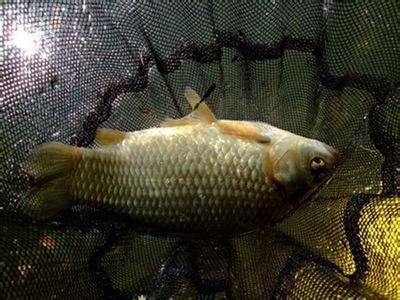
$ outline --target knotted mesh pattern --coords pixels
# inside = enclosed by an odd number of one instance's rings
[[[129,299],[143,295],[161,298],[215,297],[256,299],[266,297],[323,298],[338,297],[399,297],[399,222],[400,92],[399,10],[396,2],[322,2],[272,1],[268,3],[229,3],[214,1],[193,3],[135,2],[136,1],[92,1],[73,4],[64,1],[6,2],[2,4],[2,101],[1,196],[0,291],[4,298],[100,298]],[[34,147],[44,142],[58,141],[84,147],[95,147],[94,132],[98,126],[130,131],[157,126],[167,117],[180,117],[191,111],[183,96],[184,87],[190,86],[202,95],[215,83],[216,88],[206,100],[218,118],[264,121],[283,129],[328,143],[341,151],[344,161],[331,180],[311,199],[290,217],[272,228],[265,228],[242,235],[216,239],[185,237],[156,232],[141,233],[127,221],[90,207],[76,206],[50,223],[33,221],[21,214],[18,205],[27,188],[27,179],[21,171],[24,161]]]

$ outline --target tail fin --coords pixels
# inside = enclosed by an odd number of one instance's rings
[[[57,214],[57,213],[70,207],[72,200],[71,196],[69,192],[70,180],[73,170],[75,162],[79,159],[82,150],[78,148],[58,143],[47,143],[39,146],[34,150],[27,162],[25,170],[32,180],[32,187],[28,192],[25,198],[22,202],[22,211],[36,219],[47,219]]]

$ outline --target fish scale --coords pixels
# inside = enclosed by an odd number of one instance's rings
[[[109,150],[105,148],[98,151],[85,152],[74,173],[75,198],[85,201],[95,201],[119,212],[123,212],[148,223],[170,223],[170,216],[177,216],[180,221],[191,225],[191,217],[204,224],[194,226],[196,227],[207,226],[207,223],[215,223],[216,218],[221,219],[231,218],[233,223],[228,226],[235,226],[232,205],[246,210],[248,197],[259,200],[256,206],[262,209],[268,207],[269,194],[262,194],[260,190],[252,187],[268,186],[261,168],[265,147],[256,143],[228,137],[221,138],[220,134],[214,127],[207,130],[200,128],[182,128],[170,133],[170,129],[157,128],[149,136],[139,132],[129,134],[121,144]],[[249,205],[247,210],[250,215],[258,215]],[[97,173],[102,173],[98,180],[92,181],[97,177]],[[129,209],[127,203],[131,204],[134,197],[134,204]],[[184,180],[170,180],[176,178]],[[233,205],[230,201],[237,201]]]
[[[28,192],[23,209],[32,216],[44,219],[53,216],[78,201],[127,215],[145,226],[177,231],[211,233],[237,232],[275,223],[299,205],[302,195],[339,162],[338,153],[331,147],[316,140],[308,139],[263,123],[226,120],[217,120],[207,106],[193,90],[187,89],[184,94],[194,110],[190,115],[178,120],[166,120],[162,127],[127,133],[108,129],[97,130],[96,139],[102,147],[95,149],[78,148],[54,142],[38,146],[33,152],[27,163],[27,172],[34,187]]]

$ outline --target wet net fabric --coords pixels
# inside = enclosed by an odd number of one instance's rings
[[[119,1],[86,1],[74,5],[66,1],[37,1],[33,3],[6,1],[1,5],[2,15],[1,159],[0,293],[4,299],[45,298],[92,298],[130,299],[141,296],[160,298],[216,297],[228,299],[286,297],[300,298],[367,297],[400,298],[400,201],[399,196],[400,142],[400,10],[397,2],[275,1],[249,4],[218,1],[182,3]],[[93,140],[95,131],[98,126],[130,131],[157,126],[167,117],[180,117],[191,111],[183,97],[184,87],[190,86],[203,95],[214,83],[216,87],[206,101],[218,118],[263,121],[298,134],[318,139],[334,146],[342,153],[344,161],[331,180],[311,199],[291,216],[275,226],[240,235],[216,239],[201,239],[158,233],[145,234],[137,231],[128,222],[99,210],[83,206],[75,206],[52,222],[36,222],[22,215],[17,206],[27,188],[27,179],[21,171],[21,166],[32,149],[42,142],[59,141],[85,147],[97,147]]]

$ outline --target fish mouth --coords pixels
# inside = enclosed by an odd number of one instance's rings
[[[333,159],[332,163],[332,167],[335,168],[341,164],[342,162],[341,156],[340,155],[338,151],[332,147],[331,146],[327,146],[326,148],[331,155],[332,155]]]

